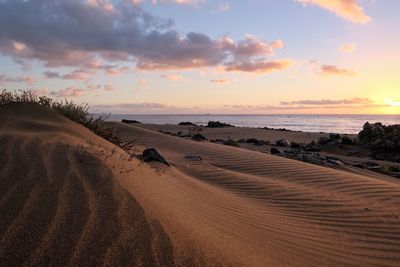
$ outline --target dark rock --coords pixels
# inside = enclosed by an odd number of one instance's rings
[[[276,145],[282,147],[288,147],[290,146],[290,142],[286,139],[281,139],[277,141],[276,140]]]
[[[198,133],[192,136],[192,138],[193,140],[198,141],[204,141],[208,139],[202,135]]]
[[[238,142],[241,143],[245,143],[248,141],[246,139],[242,138],[243,139],[239,139]]]
[[[355,156],[359,154],[359,152],[357,151],[348,151],[346,154],[346,156]]]
[[[341,160],[336,158],[337,159],[328,158],[327,161],[328,164],[332,164],[336,166],[343,166],[345,165]]]
[[[186,126],[195,126],[197,125],[191,122],[181,122],[177,125]]]
[[[304,146],[303,149],[304,151],[309,152],[319,152],[322,150],[320,149],[319,148],[315,146],[315,142],[313,142],[309,144]]]
[[[366,162],[363,162],[363,166],[364,165],[367,167],[372,167],[381,166],[377,163],[375,162],[371,162],[370,161]]]
[[[131,124],[139,124],[142,123],[136,120],[134,120],[122,119],[121,121],[122,123]]]
[[[371,154],[373,158],[383,160],[400,161],[400,125],[393,125],[385,126],[380,123],[371,124],[367,122],[363,125],[363,130],[358,134],[357,143],[361,146],[371,150]]]
[[[400,168],[396,166],[389,166],[389,171],[392,172],[400,172]]]
[[[159,132],[164,134],[171,135],[172,135],[172,132],[164,130],[159,130]]]
[[[344,166],[344,163],[337,157],[330,156],[326,156],[327,162],[328,164],[332,164],[336,166]]]
[[[352,139],[350,137],[346,136],[342,136],[341,140],[341,144],[349,145],[353,145],[354,143]]]
[[[330,133],[329,136],[330,139],[336,140],[341,139],[341,135],[336,133]]]
[[[289,149],[284,150],[284,153],[289,154],[299,154],[303,152],[298,148],[291,148]]]
[[[258,140],[253,144],[259,146],[265,145],[268,145],[269,143],[269,141],[259,140]]]
[[[276,155],[281,154],[280,150],[278,150],[278,149],[273,147],[273,148],[270,149],[270,153],[273,155]]]
[[[257,142],[259,140],[255,138],[250,138],[245,141],[248,143],[253,143],[253,144]]]
[[[325,145],[329,143],[334,143],[334,140],[330,138],[326,137],[322,136],[324,137],[320,137],[318,141],[318,144],[323,145]]]
[[[142,154],[142,157],[145,162],[155,161],[158,162],[162,163],[168,166],[170,166],[170,165],[165,159],[157,150],[153,148],[148,148],[150,149],[145,149]]]
[[[203,160],[202,157],[194,155],[186,155],[185,158],[193,161],[201,161]]]
[[[365,166],[364,165],[360,163],[355,163],[357,164],[353,164],[352,166],[363,169],[365,169]]]
[[[382,152],[374,152],[370,154],[371,157],[376,160],[386,160],[388,157],[389,156]]]
[[[303,161],[317,165],[325,165],[325,159],[320,157],[320,156],[315,155],[311,154],[301,154],[300,156],[299,154],[299,159]]]
[[[236,126],[224,123],[217,121],[209,121],[206,127],[211,128],[221,128],[230,127],[234,127]]]
[[[300,144],[297,143],[293,141],[290,143],[290,147],[293,148],[300,148]]]

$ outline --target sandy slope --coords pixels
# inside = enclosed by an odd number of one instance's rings
[[[176,214],[184,219],[179,221],[181,229],[185,229],[216,253],[243,264],[253,265],[261,265],[266,263],[288,265],[396,265],[400,260],[400,184],[398,180],[382,176],[361,173],[358,175],[251,151],[204,142],[197,142],[167,135],[137,127],[116,123],[122,134],[127,139],[137,139],[137,144],[146,147],[155,147],[173,164],[176,171],[183,173],[180,179],[178,175],[170,182],[158,182],[164,189],[161,201],[168,199],[168,204],[162,203],[168,211],[171,220],[164,225],[172,224]],[[202,162],[186,160],[184,155],[197,155],[203,158]]]
[[[144,211],[134,197],[115,180],[112,169],[104,161],[108,150],[112,152],[113,146],[92,134],[84,128],[69,121],[59,115],[35,106],[27,105],[13,105],[0,108],[1,119],[0,128],[0,266],[20,266],[24,265],[45,266],[83,266],[110,265],[116,266],[137,265],[151,266],[161,262],[171,266],[173,262],[172,245],[157,221],[150,221],[146,219]],[[115,150],[113,154],[123,156],[122,151]]]
[[[30,105],[13,105],[0,108],[0,226],[0,262],[6,266],[24,265],[89,266],[100,265],[125,266],[129,265],[160,266],[229,266],[380,265],[395,266],[400,260],[400,183],[392,178],[347,173],[251,151],[209,143],[200,143],[122,124],[116,124],[125,138],[135,140],[140,147],[156,147],[173,165],[172,169],[157,163],[149,165],[128,157],[124,152],[94,135],[84,128],[52,112]],[[191,161],[183,157],[191,154],[203,156],[204,161]]]

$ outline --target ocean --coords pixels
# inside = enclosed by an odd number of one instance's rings
[[[180,122],[186,121],[201,125],[206,125],[208,121],[219,121],[242,127],[255,127],[284,128],[297,131],[316,132],[341,133],[354,134],[358,133],[362,128],[365,122],[381,122],[386,125],[391,124],[400,124],[400,115],[212,115],[208,114],[204,115],[131,115],[114,114],[110,116],[109,120],[118,121],[125,119],[137,120],[143,123],[154,124],[177,124]]]

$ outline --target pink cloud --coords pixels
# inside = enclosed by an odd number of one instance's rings
[[[126,73],[130,70],[129,67],[121,67],[117,68],[109,67],[110,68],[105,68],[105,72],[106,70],[107,75],[112,76],[118,76]]]
[[[172,3],[180,5],[185,5],[198,7],[200,4],[205,2],[205,0],[151,0],[153,4],[164,3]]]
[[[290,67],[294,64],[294,61],[290,60],[270,61],[265,61],[261,60],[261,61],[236,62],[232,62],[231,64],[227,66],[226,70],[229,71],[239,71],[243,72],[260,73],[268,73],[272,72],[286,69]]]
[[[215,79],[211,80],[211,83],[220,84],[228,83],[230,81],[226,78],[223,78],[219,79]]]
[[[181,75],[177,74],[163,74],[165,75],[161,75],[161,77],[166,79],[170,81],[177,82],[183,81],[187,81],[187,79]]]
[[[25,83],[31,85],[35,84],[37,81],[35,77],[27,75],[24,75],[16,77],[12,77],[1,74],[0,75],[0,84],[9,83]]]
[[[332,65],[321,65],[323,66],[319,66],[313,70],[318,74],[324,76],[338,75],[347,76],[354,76],[357,74],[354,71],[342,68]]]
[[[59,97],[78,97],[83,96],[85,95],[85,91],[84,89],[80,89],[72,87],[68,87],[68,88],[58,91],[53,91],[49,94]]]
[[[358,0],[296,0],[294,1],[302,3],[306,5],[310,4],[311,5],[316,5],[320,7],[330,11],[343,18],[349,21],[356,23],[366,23],[372,20],[364,11],[363,7],[361,7]]]

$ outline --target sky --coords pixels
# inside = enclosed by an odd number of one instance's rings
[[[392,0],[161,0],[0,0],[0,88],[11,90],[34,90],[37,94],[89,104],[92,112],[131,114],[201,114],[205,113],[226,114],[400,114],[400,15],[400,1]]]

